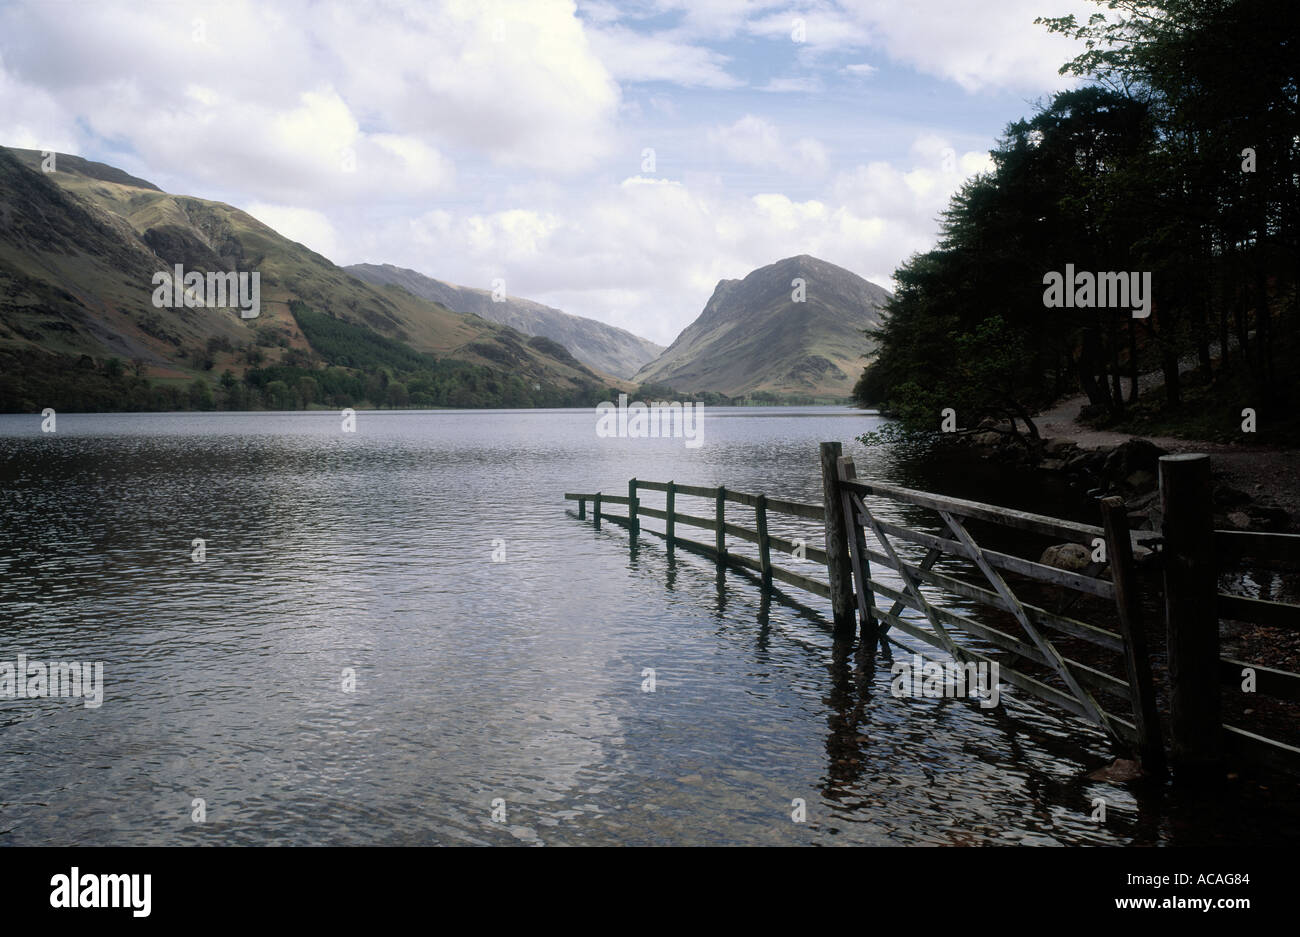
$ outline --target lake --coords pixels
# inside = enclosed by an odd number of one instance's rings
[[[902,458],[852,442],[877,419],[845,408],[708,409],[698,449],[679,439],[598,438],[593,411],[361,412],[347,434],[336,412],[58,415],[57,433],[41,433],[39,416],[0,415],[0,660],[103,661],[103,706],[50,698],[0,700],[0,844],[1078,844],[1167,843],[1294,835],[1294,825],[1253,823],[1250,809],[1219,805],[1214,819],[1192,802],[1140,801],[1125,787],[1083,777],[1114,756],[1100,733],[1004,686],[1001,706],[988,712],[965,700],[890,698],[888,666],[865,670],[833,653],[827,601],[787,587],[791,602],[765,597],[752,579],[643,535],[633,550],[626,530],[576,520],[564,491],[624,494],[632,476],[821,502],[817,443],[840,439],[864,477],[941,487]],[[815,524],[773,516],[772,532],[822,545]],[[1095,797],[1107,800],[1106,822],[1093,820]],[[703,502],[680,499],[678,510],[704,513]]]

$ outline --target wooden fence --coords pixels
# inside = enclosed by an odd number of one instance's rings
[[[682,547],[735,567],[757,572],[765,582],[780,581],[825,598],[831,598],[829,583],[773,563],[773,551],[824,566],[828,562],[826,551],[807,543],[769,533],[768,518],[772,513],[825,522],[823,506],[773,498],[725,489],[631,479],[628,496],[613,496],[601,494],[565,494],[566,499],[578,502],[578,518],[586,519],[588,502],[592,505],[591,518],[598,528],[603,520],[614,522],[637,533],[641,532],[640,517],[651,517],[665,521],[665,532],[647,529],[647,533],[664,538],[670,547]],[[726,520],[726,506],[730,503],[754,509],[755,527],[751,529]],[[704,499],[711,504],[711,516],[676,511],[678,497]],[[759,560],[727,550],[726,535],[758,545]],[[679,535],[678,524],[713,531],[715,536],[712,545]],[[662,510],[641,504],[637,491],[650,490],[666,493],[666,507]],[[627,516],[611,514],[602,510],[606,504],[627,505]]]
[[[1300,569],[1300,536],[1213,531],[1207,456],[1169,456],[1159,461],[1164,528],[1160,535],[1131,531],[1121,498],[1099,501],[1100,525],[1090,525],[858,479],[852,459],[843,457],[839,443],[821,444],[823,505],[801,503],[732,490],[632,479],[626,496],[571,492],[564,498],[578,502],[578,518],[615,522],[638,535],[642,516],[664,520],[665,530],[647,532],[728,566],[758,572],[764,585],[780,581],[830,600],[834,633],[888,653],[890,643],[909,649],[889,633],[895,629],[966,664],[998,664],[998,675],[1010,685],[1096,725],[1120,745],[1134,750],[1149,773],[1160,774],[1166,763],[1165,729],[1176,777],[1194,778],[1221,767],[1225,753],[1300,769],[1300,748],[1220,720],[1220,686],[1240,684],[1249,672],[1259,694],[1300,702],[1300,675],[1219,655],[1219,617],[1300,630],[1300,606],[1218,593],[1218,571],[1248,558],[1293,563]],[[971,525],[993,533],[1000,528],[1054,542],[1081,544],[1095,561],[1074,572],[981,545]],[[1164,608],[1168,660],[1167,725],[1162,726],[1146,626],[1143,620],[1144,590]],[[821,522],[825,549],[769,532],[772,514]],[[890,501],[936,517],[930,525],[897,523],[877,507]],[[1161,571],[1158,584],[1134,562],[1139,540],[1159,550],[1148,565]],[[827,569],[825,581],[773,562],[795,556]],[[711,501],[711,516],[677,511],[679,496]],[[727,504],[742,505],[754,511],[753,529],[727,520]],[[979,620],[942,602],[950,595],[984,608]],[[714,532],[712,545],[678,535],[679,524]],[[758,545],[758,559],[728,550],[726,536]],[[641,491],[664,492],[664,509],[641,504]],[[920,560],[909,560],[899,543],[926,550]],[[899,583],[883,582],[872,568],[888,568]],[[605,512],[607,504],[626,505],[626,516]]]

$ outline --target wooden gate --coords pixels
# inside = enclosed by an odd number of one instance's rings
[[[1102,501],[1105,529],[894,486],[858,481],[852,458],[839,457],[838,472],[841,507],[848,535],[854,594],[864,642],[880,643],[887,653],[891,627],[944,651],[960,663],[997,664],[999,676],[1011,685],[1088,720],[1118,741],[1138,743],[1145,766],[1159,771],[1163,760],[1151,673],[1140,622],[1133,562],[1133,544],[1122,502],[1115,498]],[[1077,573],[981,546],[967,527],[971,520],[994,524],[1064,542],[1081,544],[1096,561]],[[1090,643],[1123,656],[1125,673],[1122,678],[1064,655],[1049,636],[1051,632]],[[938,605],[924,589],[925,584],[1005,612],[1012,630],[997,628]],[[869,504],[876,497],[926,508],[938,516],[937,533],[913,529],[883,519]],[[1117,632],[1068,614],[1083,596],[1102,606],[1118,624]],[[1024,600],[1012,587],[1004,573],[1055,594],[1057,610]],[[998,661],[953,639],[959,631],[1008,653],[1011,659]],[[895,546],[898,540],[927,548],[921,560],[908,562]],[[964,579],[956,569],[935,569],[943,557],[965,560],[973,569]],[[872,577],[872,563],[896,572],[901,590]],[[1129,713],[1110,711],[1098,700],[1100,692],[1128,703]],[[905,608],[922,614],[929,628],[901,616]],[[1038,666],[1037,677],[1016,667],[1022,660]],[[877,596],[891,601],[888,609],[876,605]],[[1109,579],[1099,575],[1107,567]]]

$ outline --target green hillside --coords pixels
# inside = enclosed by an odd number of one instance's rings
[[[400,405],[386,387],[400,378],[436,373],[425,394],[410,393],[412,405],[512,406],[586,404],[628,386],[505,326],[457,313],[398,288],[369,285],[239,210],[221,203],[174,195],[105,165],[58,153],[55,172],[42,172],[40,152],[0,148],[0,410],[27,411],[47,406],[86,410],[149,409],[196,406],[245,407],[339,403],[313,394],[266,395],[266,372],[276,367],[306,375],[331,369],[349,372],[362,392],[334,395],[353,404]],[[261,315],[244,320],[232,309],[154,307],[152,275],[180,264],[188,271],[261,273]],[[358,348],[376,347],[363,336],[383,341],[390,354],[343,360],[335,351],[341,335],[326,320],[353,327],[346,340]],[[315,383],[341,386],[341,376],[320,374]],[[402,359],[398,346],[415,356]]]

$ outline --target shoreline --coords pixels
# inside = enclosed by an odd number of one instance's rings
[[[1300,450],[1264,445],[1246,445],[1164,436],[1144,436],[1110,430],[1099,430],[1079,422],[1078,415],[1087,398],[1072,397],[1034,417],[1042,441],[1037,450],[1016,441],[1007,422],[986,421],[960,441],[978,457],[1025,469],[1061,474],[1072,488],[1118,495],[1125,499],[1135,529],[1159,530],[1158,457],[1176,453],[1203,453],[1210,456],[1214,493],[1215,529],[1289,533],[1300,533]]]

